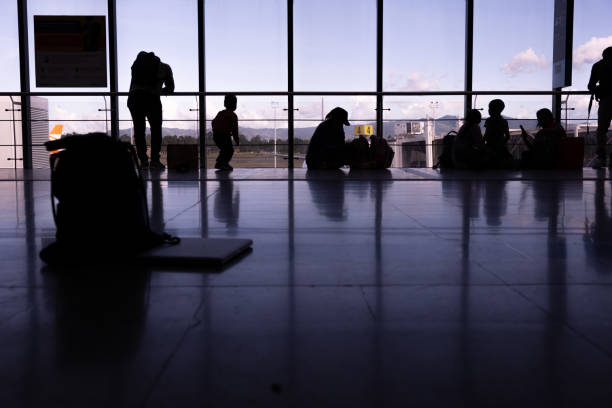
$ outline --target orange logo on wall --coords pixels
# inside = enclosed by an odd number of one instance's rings
[[[61,139],[61,137],[63,129],[63,125],[55,125],[49,134],[49,140],[51,141]],[[61,150],[57,150],[53,151],[50,151],[50,154],[54,154],[60,151]]]

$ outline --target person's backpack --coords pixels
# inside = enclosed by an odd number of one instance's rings
[[[106,262],[128,258],[142,251],[164,243],[178,243],[180,239],[161,233],[155,233],[150,229],[145,189],[133,146],[128,143],[117,141],[102,133],[70,136],[44,144],[48,151],[61,150],[50,156],[51,176],[51,201],[56,230],[56,242],[41,251],[41,259],[49,264],[78,264],[84,262]]]
[[[361,136],[346,144],[347,156],[347,162],[351,168],[362,169],[375,168],[375,163],[372,159],[369,143],[365,137]]]
[[[371,146],[370,144],[371,155],[372,159],[376,162],[376,168],[383,169],[389,168],[392,164],[395,153],[386,140],[381,136],[371,136],[370,140]]]
[[[458,133],[454,131],[450,131],[444,136],[442,144],[442,152],[438,158],[438,162],[433,167],[434,169],[439,168],[454,168],[453,158],[453,154],[452,154],[455,141],[457,134]]]
[[[133,80],[140,85],[151,86],[155,85],[158,80],[158,74],[161,61],[153,52],[148,52],[141,51],[138,55],[131,68]]]

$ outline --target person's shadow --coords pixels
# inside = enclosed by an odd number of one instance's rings
[[[227,230],[230,235],[235,235],[237,232],[240,208],[240,193],[239,189],[234,190],[234,183],[232,179],[225,174],[221,173],[216,173],[216,176],[219,182],[219,189],[214,198],[214,203],[213,216],[220,222],[225,223]]]
[[[612,204],[606,205],[606,188],[605,169],[601,169],[597,171],[597,178],[595,182],[594,207],[594,216],[592,220],[585,218],[585,231],[583,239],[587,260],[599,267],[598,260],[604,259],[609,262],[612,257]],[[609,268],[602,268],[600,267],[596,270],[603,271],[609,271]]]
[[[345,206],[345,180],[346,176],[344,172],[339,170],[308,170],[306,173],[306,178],[313,203],[320,214],[333,221],[344,221],[347,217],[347,210]]]

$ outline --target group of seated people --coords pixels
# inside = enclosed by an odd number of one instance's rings
[[[520,167],[526,169],[553,169],[559,166],[561,140],[567,137],[564,128],[555,121],[552,112],[546,108],[538,110],[536,116],[540,130],[534,135],[530,135],[521,124],[522,138],[527,150],[522,153],[520,161],[515,160],[508,150],[506,145],[510,138],[510,134],[507,120],[502,117],[501,113],[505,106],[503,100],[495,99],[489,103],[489,117],[485,122],[485,132],[483,137],[481,130],[480,123],[482,119],[479,111],[474,109],[469,111],[462,125],[449,148],[452,157],[444,167],[448,167],[477,170],[490,168],[509,169]]]
[[[489,102],[489,116],[484,125],[485,131],[483,136],[480,125],[482,118],[480,112],[475,109],[469,111],[463,124],[453,138],[446,137],[440,161],[436,167],[477,170],[484,169],[553,169],[559,166],[561,140],[567,137],[564,128],[555,121],[552,112],[546,108],[538,110],[536,116],[540,130],[534,135],[530,135],[521,124],[522,138],[527,150],[522,153],[520,161],[514,159],[507,147],[510,136],[508,121],[502,117],[501,113],[506,106],[500,98]],[[348,112],[342,108],[336,107],[328,113],[325,119],[316,129],[310,141],[306,157],[306,164],[309,169],[338,169],[348,164],[351,168],[364,169],[389,168],[392,162],[394,153],[382,136],[371,136],[370,143],[363,135],[347,144],[343,126],[349,126]]]
[[[353,169],[382,169],[390,167],[393,159],[394,152],[382,136],[370,136],[370,142],[362,135],[349,143],[345,143],[345,135],[343,126],[350,126],[348,119],[348,112],[340,107],[336,107],[329,112],[324,120],[316,129],[310,141],[306,157],[306,162],[308,169],[338,169],[348,164]]]

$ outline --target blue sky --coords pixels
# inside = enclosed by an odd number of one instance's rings
[[[371,91],[375,86],[375,1],[333,0],[295,0],[294,42],[295,90]],[[464,0],[386,0],[384,18],[384,86],[386,90],[462,90],[464,70]],[[284,0],[206,0],[207,85],[209,90],[286,90],[286,6]],[[474,90],[548,90],[551,86],[553,0],[475,0]],[[118,57],[120,90],[128,90],[131,63],[139,50],[152,50],[172,66],[178,91],[197,90],[197,6],[195,0],[118,0]],[[573,89],[584,89],[593,62],[606,44],[612,44],[612,8],[607,0],[576,0],[574,44],[575,56]],[[0,37],[4,45],[0,55],[1,67],[0,90],[18,90],[18,69],[15,1],[9,1],[0,17]],[[52,98],[49,115],[55,119],[101,119],[88,125],[103,129],[103,98]],[[30,20],[33,14],[106,14],[106,0],[29,0]],[[243,119],[259,119],[250,126],[272,127],[272,101],[278,101],[277,118],[285,117],[286,98],[252,97],[239,99],[238,115]],[[410,98],[389,97],[385,101],[387,119],[419,118],[430,112],[430,97]],[[186,121],[195,118],[193,97],[164,97],[165,118],[178,120],[167,126],[188,127],[196,125]],[[330,98],[325,99],[326,110],[337,105],[346,106],[354,119],[373,119],[374,97]],[[550,97],[507,97],[506,115],[532,118],[537,107],[550,105]],[[322,114],[320,97],[296,98],[297,118],[313,122],[298,122],[297,126],[313,126]],[[462,113],[462,98],[436,98],[440,105],[437,115]],[[207,99],[210,114],[221,108],[221,97]],[[584,115],[584,97],[569,101],[576,106],[576,116]],[[127,120],[121,127],[129,127],[129,115],[122,99],[121,119]],[[85,130],[85,124],[70,122],[75,130]],[[488,98],[478,98],[477,105],[485,108]]]

